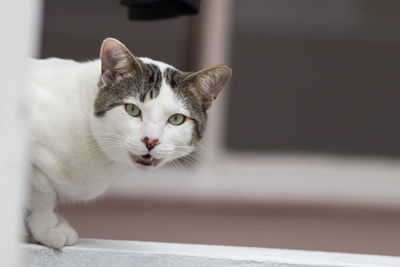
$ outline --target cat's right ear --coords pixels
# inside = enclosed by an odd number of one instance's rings
[[[140,63],[126,47],[126,46],[119,41],[113,38],[108,38],[103,41],[101,48],[100,54],[102,73],[102,81],[104,85],[108,85],[113,83],[119,75],[129,72],[142,72],[142,68]]]

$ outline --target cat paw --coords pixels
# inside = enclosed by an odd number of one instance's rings
[[[64,246],[68,245],[72,245],[78,241],[78,235],[76,231],[70,226],[64,222],[60,222],[59,224],[52,228],[50,228],[38,235],[38,234],[34,235],[34,238],[41,243],[49,247],[58,249],[63,247]]]

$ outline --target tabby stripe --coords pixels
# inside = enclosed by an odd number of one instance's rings
[[[108,111],[114,108],[115,107],[122,105],[124,104],[122,103],[115,103],[108,105],[105,109],[99,110],[95,113],[95,115],[100,117],[102,116]]]

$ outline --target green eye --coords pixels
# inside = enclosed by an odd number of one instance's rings
[[[141,111],[136,105],[132,104],[125,104],[125,109],[128,114],[134,117],[138,117],[141,113]]]
[[[173,125],[177,126],[182,124],[182,122],[183,124],[186,118],[183,114],[173,114],[173,115],[169,117],[168,122]]]

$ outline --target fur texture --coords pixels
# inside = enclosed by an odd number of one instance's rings
[[[61,217],[56,213],[57,203],[62,202],[75,202],[91,200],[103,194],[115,177],[128,168],[152,169],[191,153],[204,132],[207,118],[206,111],[212,102],[230,78],[231,72],[230,68],[223,65],[210,67],[195,73],[184,73],[167,64],[146,58],[137,58],[120,42],[108,37],[101,46],[100,59],[84,63],[60,59],[32,60],[33,75],[31,83],[33,88],[30,104],[30,170],[29,181],[30,191],[26,206],[28,211],[26,220],[29,232],[34,239],[47,246],[57,248],[74,244],[78,238],[76,231]],[[175,114],[180,114],[184,120],[180,125],[171,124],[170,117]],[[131,104],[140,109],[139,115],[133,115],[127,112]]]

